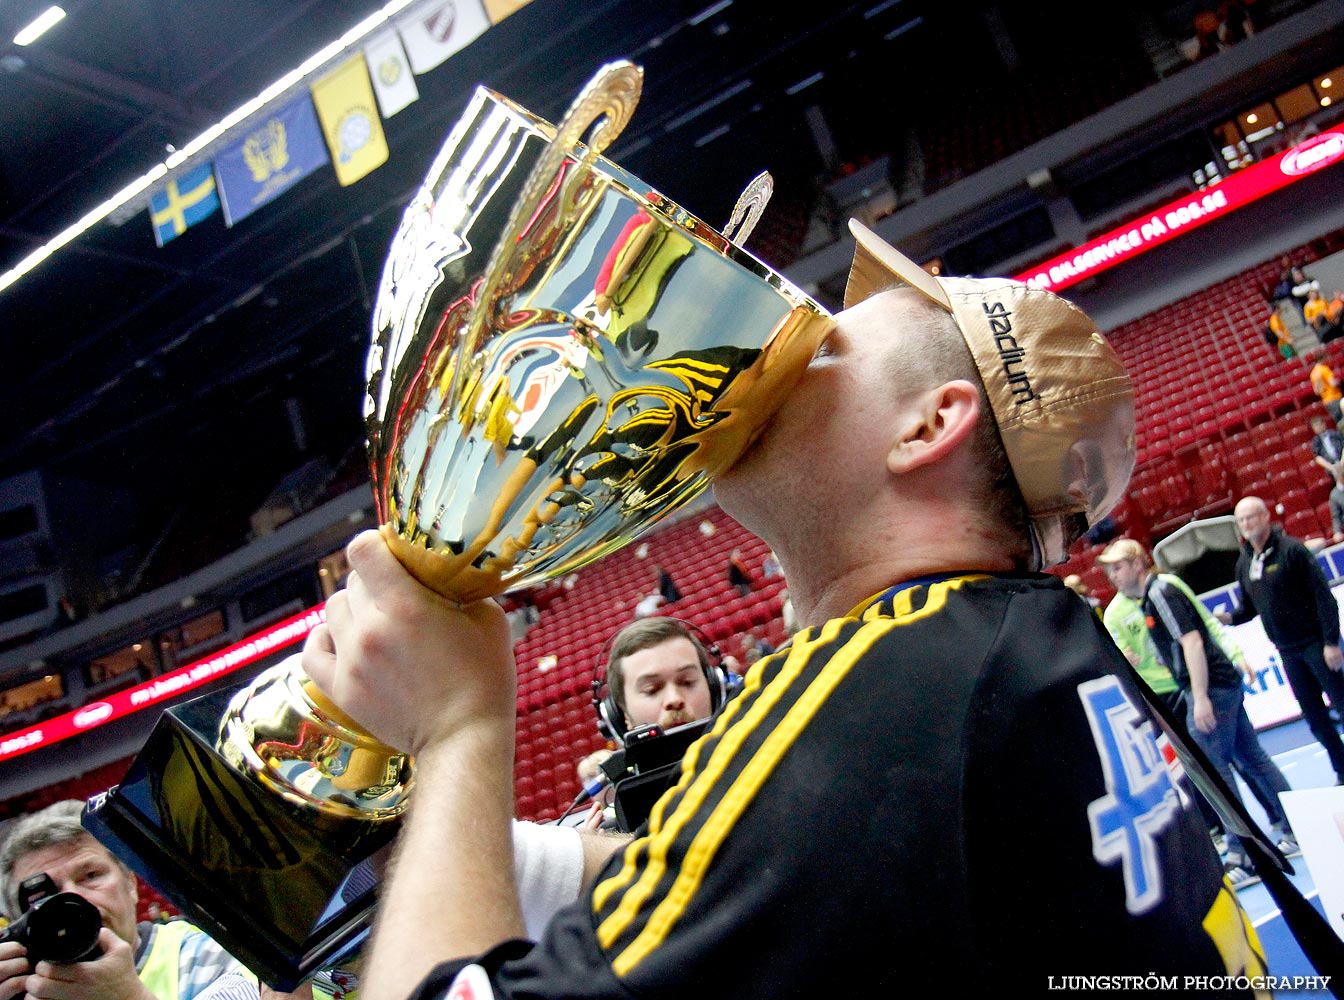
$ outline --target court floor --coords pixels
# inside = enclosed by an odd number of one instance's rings
[[[1332,786],[1336,780],[1325,752],[1314,739],[1303,721],[1297,720],[1263,731],[1260,735],[1262,744],[1274,759],[1293,790]],[[1311,976],[1317,974],[1302,952],[1267,889],[1262,883],[1239,889],[1238,897],[1260,936],[1270,973],[1276,976]],[[1321,903],[1305,857],[1299,856],[1290,860],[1296,872],[1289,877],[1302,893],[1320,911]],[[1261,825],[1265,824],[1265,815],[1253,796],[1243,784],[1240,789],[1249,812]]]

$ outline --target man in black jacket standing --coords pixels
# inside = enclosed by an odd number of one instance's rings
[[[1266,634],[1278,651],[1290,686],[1314,737],[1325,747],[1339,784],[1344,784],[1344,744],[1330,717],[1322,696],[1328,695],[1333,706],[1344,710],[1344,654],[1340,647],[1340,610],[1324,574],[1313,555],[1300,540],[1286,534],[1280,525],[1271,525],[1268,508],[1261,498],[1250,496],[1240,500],[1233,511],[1243,541],[1236,572],[1241,594],[1240,605],[1230,614],[1220,611],[1217,618],[1225,623],[1241,624],[1259,615]]]

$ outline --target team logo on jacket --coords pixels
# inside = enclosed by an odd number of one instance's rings
[[[493,1000],[494,994],[487,974],[481,966],[473,964],[463,968],[454,979],[445,996],[445,1000]]]
[[[1137,915],[1152,909],[1163,899],[1162,871],[1156,839],[1180,812],[1180,801],[1157,743],[1154,723],[1131,702],[1114,675],[1079,684],[1078,692],[1092,732],[1107,791],[1087,807],[1094,856],[1102,865],[1122,864],[1128,912]]]

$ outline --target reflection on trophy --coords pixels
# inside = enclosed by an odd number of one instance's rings
[[[613,63],[598,73],[555,127],[492,91],[478,88],[404,214],[388,256],[374,309],[365,412],[374,493],[382,533],[400,560],[425,586],[464,603],[547,581],[612,552],[694,498],[752,443],[834,324],[823,308],[741,248],[769,197],[765,174],[748,187],[723,233],[715,230],[601,155],[631,118],[643,75],[630,63]],[[167,712],[123,783],[90,803],[85,824],[191,918],[275,987],[285,990],[348,952],[366,930],[374,896],[368,867],[394,835],[413,786],[413,761],[360,729],[287,660],[234,693],[200,699]]]

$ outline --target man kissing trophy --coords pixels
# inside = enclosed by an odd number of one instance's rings
[[[828,312],[742,248],[771,193],[768,174],[751,182],[721,233],[601,155],[630,120],[639,98],[643,71],[626,61],[603,66],[554,127],[496,92],[478,87],[408,207],[391,246],[374,308],[364,414],[377,517],[391,549],[418,580],[449,599],[466,602],[554,579],[619,548],[698,495],[748,447],[834,325]],[[290,658],[244,684],[167,710],[121,784],[91,799],[83,820],[89,830],[272,987],[286,990],[348,953],[366,933],[375,897],[369,865],[394,836],[414,785],[414,760],[371,736],[325,698]]]

